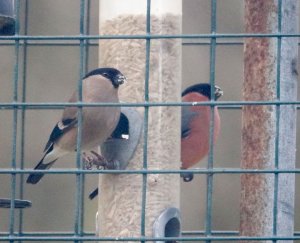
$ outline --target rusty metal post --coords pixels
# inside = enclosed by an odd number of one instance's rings
[[[252,105],[243,107],[242,142],[242,155],[241,168],[246,169],[262,169],[287,168],[291,169],[295,167],[296,111],[294,106],[256,106]],[[248,236],[293,235],[293,215],[295,182],[292,174],[283,174],[278,176],[273,174],[242,174],[241,179],[241,199],[240,208],[241,212],[240,227],[240,235]],[[296,78],[297,42],[296,38],[247,38],[245,42],[244,57],[244,99],[253,101],[282,100],[296,100]],[[245,0],[245,24],[247,33],[276,33],[280,30],[284,33],[297,33],[297,0],[282,0],[282,9],[279,9],[278,0]],[[287,209],[289,215],[282,216]],[[275,89],[278,81],[279,88]],[[275,137],[279,131],[279,137]]]

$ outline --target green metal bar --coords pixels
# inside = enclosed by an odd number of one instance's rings
[[[149,113],[149,107],[145,107],[144,110],[143,131],[143,169],[147,171],[148,165],[148,135]],[[147,174],[143,174],[142,182],[142,186],[141,219],[141,236],[145,237],[146,208],[146,204],[147,200],[146,196],[147,188]],[[149,102],[149,77],[150,55],[151,41],[150,39],[146,39],[146,47],[145,52],[146,50],[145,56],[146,54],[145,71],[145,90],[144,99],[146,103]],[[151,0],[147,0],[146,17],[146,33],[151,36]],[[145,241],[140,241],[143,242]]]
[[[51,105],[47,106],[43,106],[35,105],[33,107],[31,106],[27,106],[27,105],[20,107],[16,107],[16,109],[24,109],[24,107],[28,107],[25,109],[53,109],[51,110],[60,109],[64,109],[65,105],[61,103],[60,102],[59,106]],[[217,108],[220,109],[225,109],[236,110],[240,110],[242,107],[242,105],[223,105]],[[9,106],[10,107],[5,106],[1,108],[1,106],[0,105],[0,109],[5,110],[13,109]],[[184,103],[183,104],[179,104],[176,106],[186,106],[186,104]],[[153,105],[149,104],[147,105],[150,106],[158,106],[158,104]],[[137,103],[135,103],[131,105],[129,104],[125,106],[135,106],[133,105]],[[175,104],[171,104],[168,106],[175,106]],[[300,106],[297,106],[297,109],[300,109]],[[85,106],[84,104],[81,106]],[[88,104],[87,106],[89,106]]]
[[[151,241],[197,241],[242,241],[240,240],[248,241],[246,240],[253,241],[280,240],[300,240],[300,236],[280,237],[268,236],[260,237],[232,236],[224,237],[220,236],[200,237],[156,237],[158,238],[150,237],[116,237],[118,238],[112,237],[106,237],[84,236],[81,237],[77,236],[70,237],[68,236],[58,236],[54,237],[40,236],[37,237],[33,236],[3,236],[5,237],[0,237],[0,241],[10,241],[8,240],[14,241],[18,240],[25,241],[119,241],[142,241],[146,242]]]
[[[83,55],[83,60],[81,57],[80,61],[81,63],[80,65],[82,69],[80,74],[80,78],[88,72],[89,54],[89,49],[90,43],[89,45],[89,40],[83,40],[83,44],[82,42],[80,48],[81,55]],[[85,0],[84,2],[85,6],[81,6],[81,10],[84,11],[84,16],[86,20],[82,23],[83,27],[82,25],[81,34],[89,35],[90,17],[90,0]],[[82,179],[81,190],[81,208],[82,214],[81,219],[81,223],[80,236],[84,235],[84,216],[83,216],[85,212],[85,196],[84,198],[85,192],[85,178],[86,174],[80,174]],[[81,168],[82,170],[83,168],[83,163]]]
[[[83,217],[83,175],[85,175],[81,173],[76,173],[76,199],[75,213],[74,232],[75,236],[81,236],[82,231]],[[78,120],[77,139],[76,151],[76,168],[82,170],[83,168],[82,159],[81,155],[82,133],[82,122],[83,116],[82,107],[78,107],[78,112],[77,116]],[[80,53],[79,76],[79,80],[77,84],[78,90],[78,101],[82,102],[82,84],[84,75],[85,53],[85,46],[84,39],[80,39]],[[80,0],[80,24],[79,22],[80,28],[80,35],[83,35],[85,30],[84,26],[85,10],[85,0]],[[80,241],[74,240],[75,243]]]
[[[26,236],[24,237],[31,236],[41,236],[48,237],[52,236],[56,237],[67,236],[72,237],[74,236],[74,232],[50,232],[52,231],[46,232],[33,232],[27,231],[17,236]],[[212,231],[211,234],[213,236],[237,236],[239,235],[239,231],[229,230],[219,230],[215,231]],[[182,231],[182,235],[185,236],[194,236],[205,235],[205,231],[201,230],[203,231]],[[95,232],[83,232],[83,236],[95,236]],[[0,237],[6,237],[10,235],[7,233],[0,232]],[[299,231],[295,231],[293,236],[300,236],[300,232]]]
[[[21,126],[20,131],[21,129],[20,154],[20,169],[24,169],[25,153],[25,138],[26,134],[25,133],[26,111],[26,107],[22,107],[24,108],[21,111]],[[23,53],[22,68],[23,72],[22,75],[22,94],[21,101],[26,103],[27,83],[27,42],[25,39],[22,48],[23,46]],[[25,0],[24,5],[25,3],[24,10],[25,14],[24,19],[24,34],[27,35],[28,33],[28,14],[29,4],[28,0]],[[22,199],[24,198],[24,175],[22,174],[20,175],[19,190],[19,198]],[[18,235],[22,234],[23,228],[23,210],[19,210],[19,216]]]
[[[232,105],[235,108],[241,108],[238,106],[255,105],[300,105],[300,101],[279,101],[273,100],[275,101],[219,101],[197,102],[148,102],[126,103],[106,103],[100,102],[90,103],[78,102],[74,103],[56,102],[46,102],[48,103],[40,102],[16,102],[12,103],[0,102],[0,109],[22,109],[22,107],[26,107],[26,109],[62,109],[65,107],[95,107],[99,106],[116,107],[147,107],[170,106],[217,106],[222,109],[222,105],[229,109]]]
[[[25,40],[20,40],[20,45],[23,46],[25,41],[26,41],[26,45],[29,46],[79,46],[78,40],[70,41],[66,41],[46,42],[40,42],[32,40]],[[183,40],[182,43],[183,46],[203,46],[201,45],[206,46],[210,45],[210,42],[208,41],[199,40],[197,39],[193,41],[194,40],[187,39],[189,40]],[[217,46],[240,46],[244,45],[243,41],[237,41],[227,40],[225,41],[223,40],[215,42]],[[99,46],[98,42],[94,40],[87,39],[88,43],[89,46],[93,46],[95,47]],[[12,46],[15,44],[12,42],[8,42],[2,41],[4,42],[0,42],[0,46]],[[300,43],[297,44],[300,45]]]
[[[85,50],[85,55],[84,72],[86,73],[88,72],[89,56],[89,47],[92,46],[99,46],[99,44],[98,42],[92,43],[91,44],[89,40],[85,40],[84,42]],[[90,33],[89,29],[90,27],[90,14],[91,4],[91,0],[86,0],[86,5],[85,10],[86,8],[86,15],[85,13],[86,18],[85,25],[84,33],[85,35],[89,35]]]
[[[258,38],[263,38],[270,37],[268,38],[289,37],[300,37],[300,33],[267,33],[269,34],[261,33],[236,33],[238,34],[230,33],[232,34],[226,33],[214,33],[210,34],[193,34],[171,35],[148,34],[140,35],[75,35],[61,36],[57,35],[57,36],[53,35],[49,36],[29,36],[31,35],[26,36],[22,35],[8,36],[0,36],[0,40],[41,40],[39,41],[46,40],[76,40],[87,39],[91,40],[96,39],[94,40],[105,39],[195,39],[202,38],[206,39],[217,38],[249,38],[253,37]]]
[[[280,71],[281,61],[281,45],[282,41],[281,37],[278,37],[277,42],[277,53],[276,74],[276,98],[279,102],[281,100],[280,93],[280,79],[281,75]],[[274,195],[273,216],[273,235],[276,236],[277,234],[277,224],[278,202],[278,181],[279,179],[278,174],[274,174]],[[275,169],[279,169],[279,142],[280,120],[280,105],[276,105],[276,125],[275,146],[275,166],[274,164]],[[278,32],[281,33],[281,29],[282,21],[281,23],[282,13],[282,1],[278,0],[278,19],[277,17],[278,25]],[[277,240],[273,240],[274,243],[278,241]]]
[[[15,215],[15,208],[16,186],[16,175],[15,173],[11,173],[11,188],[10,192],[11,192],[10,198],[11,200],[11,204],[9,216],[9,231],[10,237],[14,235]],[[11,166],[12,170],[15,170],[17,166],[17,139],[18,117],[18,109],[13,109],[13,125],[12,144],[12,148],[11,157],[12,155]],[[17,102],[18,100],[18,90],[19,68],[19,40],[16,40],[15,43],[14,63],[13,86],[13,102]],[[17,35],[19,32],[19,22],[20,4],[19,0],[15,0],[15,29]],[[14,240],[10,240],[10,242],[14,242]]]
[[[212,226],[212,211],[213,189],[213,174],[207,174],[206,181],[207,186],[206,190],[206,205],[205,226],[206,236],[211,236]],[[215,106],[210,106],[210,121],[209,134],[210,132],[209,139],[209,151],[208,158],[207,169],[212,169],[214,161],[214,119],[215,115],[214,110]],[[210,74],[211,96],[211,100],[214,101],[214,96],[215,88],[214,90],[215,80],[215,68],[216,46],[216,39],[214,36],[210,41]],[[217,4],[216,0],[211,0],[211,33],[216,33],[217,28],[216,17]],[[207,243],[212,242],[208,240]]]
[[[255,169],[249,169],[227,168],[214,168],[212,169],[199,169],[173,170],[149,170],[144,169],[138,170],[95,170],[73,169],[61,169],[41,170],[25,169],[27,170],[19,169],[1,169],[0,174],[34,174],[43,172],[45,174],[80,174],[78,173],[87,174],[178,174],[184,172],[198,174],[274,174],[278,173],[287,174],[300,174],[300,169],[277,169],[279,170],[273,169],[265,169],[261,170]]]

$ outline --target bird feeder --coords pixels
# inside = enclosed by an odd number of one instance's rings
[[[12,0],[0,0],[0,35],[14,35],[15,33],[15,27],[14,10],[13,3],[15,2]]]
[[[151,0],[151,6],[147,6],[147,1],[135,0],[100,0],[100,11],[99,35],[129,35],[130,39],[99,39],[99,66],[106,66],[118,68],[127,78],[126,84],[121,87],[119,93],[120,100],[127,103],[154,102],[181,102],[181,40],[166,38],[150,39],[133,37],[149,34],[158,35],[166,35],[181,34],[182,10],[182,0]],[[105,237],[139,237],[144,236],[153,237],[154,227],[162,212],[171,208],[179,208],[180,178],[179,174],[149,174],[135,173],[133,174],[100,174],[99,191],[100,189],[98,213],[98,235]],[[141,107],[136,108],[144,120],[144,132],[140,139],[133,157],[129,162],[127,169],[133,170],[148,169],[155,170],[180,169],[180,107],[172,106],[156,106],[147,108]],[[180,220],[175,219],[178,223],[176,232],[171,230],[169,237],[177,236],[180,229]],[[150,7],[150,21],[147,17],[147,7]],[[162,222],[167,227],[173,225],[168,222]],[[147,193],[143,194],[143,187]],[[173,223],[175,218],[170,217]]]

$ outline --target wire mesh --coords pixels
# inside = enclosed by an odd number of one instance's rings
[[[265,34],[243,33],[217,33],[217,0],[211,0],[211,34],[193,34],[159,35],[151,34],[151,0],[147,0],[147,11],[146,34],[142,35],[90,35],[88,31],[89,27],[89,0],[80,0],[80,10],[79,35],[61,36],[38,36],[28,35],[28,9],[29,1],[25,0],[25,12],[24,35],[19,35],[20,23],[20,0],[15,0],[16,35],[12,36],[0,36],[1,46],[14,46],[15,59],[13,81],[13,91],[12,102],[0,102],[0,110],[13,110],[12,156],[11,169],[0,168],[0,174],[11,175],[11,204],[9,220],[9,233],[0,233],[0,241],[18,242],[27,241],[72,241],[76,242],[89,241],[139,241],[143,242],[156,240],[197,241],[212,241],[271,240],[275,242],[279,240],[300,240],[300,232],[295,232],[294,236],[286,237],[277,236],[276,228],[277,222],[278,174],[300,174],[300,169],[278,169],[278,143],[280,106],[287,105],[296,105],[299,110],[300,101],[280,101],[280,68],[281,42],[283,37],[300,37],[299,33],[286,34],[281,32],[281,10],[278,14],[278,32]],[[211,106],[211,122],[214,117],[214,107],[217,106],[221,109],[239,109],[243,106],[250,105],[276,105],[276,148],[275,169],[242,169],[218,168],[214,167],[214,145],[213,141],[214,127],[212,121],[210,125],[210,149],[207,169],[187,169],[186,172],[191,172],[195,174],[202,174],[207,176],[206,222],[204,231],[191,231],[183,232],[183,237],[171,238],[157,238],[145,237],[146,184],[148,174],[179,174],[182,170],[151,170],[147,169],[148,112],[150,107],[161,106]],[[149,73],[151,40],[172,38],[182,39],[184,45],[210,45],[210,82],[214,88],[215,80],[216,50],[217,45],[240,45],[244,43],[239,41],[229,42],[221,42],[226,38],[250,38],[248,37],[277,38],[277,57],[276,100],[270,101],[215,101],[213,97],[210,102],[149,102]],[[24,169],[24,146],[26,139],[25,129],[26,111],[32,109],[60,109],[75,105],[79,108],[78,119],[78,127],[76,169],[53,169],[42,173],[48,174],[76,174],[76,199],[74,227],[74,232],[23,232],[23,214],[20,210],[18,231],[15,230],[15,220],[16,212],[14,206],[17,193],[16,176],[20,176],[20,189],[18,197],[23,198],[24,175],[41,172],[40,170],[34,170]],[[82,108],[93,106],[121,106],[144,107],[144,113],[143,170],[111,170],[93,171],[83,169],[80,151],[81,141]],[[82,103],[82,78],[87,71],[89,46],[97,46],[96,40],[101,39],[146,39],[145,86],[145,102],[139,103],[124,103],[120,104],[110,103]],[[217,174],[243,174],[241,173],[257,174],[262,173],[275,174],[273,221],[273,235],[260,237],[245,237],[238,236],[239,232],[233,231],[213,231],[212,224],[213,176]],[[142,198],[141,237],[114,238],[110,237],[97,237],[92,233],[83,230],[84,182],[85,175],[92,174],[109,174],[125,173],[130,174],[143,174]],[[27,55],[27,47],[36,45],[79,46],[80,57],[79,80],[77,84],[79,99],[77,103],[51,102],[27,102],[26,95]],[[17,132],[21,134],[20,147],[21,167],[17,168]],[[18,90],[20,76],[22,81],[21,99]],[[21,124],[18,128],[18,111],[21,111]],[[23,57],[20,62],[20,47],[22,47]],[[281,9],[282,1],[278,0],[279,9]],[[22,75],[20,75],[20,65],[22,65]]]

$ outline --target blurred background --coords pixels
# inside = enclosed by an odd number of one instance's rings
[[[19,66],[21,75],[26,66],[26,77],[19,75],[19,100],[22,101],[23,80],[26,80],[26,102],[66,102],[66,97],[70,96],[79,79],[80,49],[77,41],[69,41],[63,44],[56,45],[54,40],[50,45],[43,41],[37,41],[36,45],[30,44],[27,48],[27,57],[24,64]],[[48,175],[37,185],[24,184],[24,198],[32,201],[33,207],[23,211],[23,231],[72,231],[74,227],[75,193],[75,175],[53,175]],[[21,5],[20,14],[20,33],[31,35],[79,35],[80,1],[68,0],[26,0],[20,1]],[[242,39],[221,39],[216,51],[216,84],[222,88],[224,92],[223,101],[240,101],[242,96],[243,70],[243,48]],[[214,176],[213,191],[212,230],[238,230],[239,218],[240,175],[218,174]],[[61,114],[61,110],[27,110],[25,120],[25,139],[24,156],[25,168],[32,168],[40,158],[48,136]],[[241,110],[221,109],[222,130],[214,151],[214,166],[225,168],[240,168],[241,132]],[[206,184],[206,175],[196,175],[191,183],[181,183],[181,203],[183,230],[203,230],[205,222]],[[183,89],[192,84],[200,82],[209,82],[209,47],[207,39],[182,39]],[[211,0],[183,0],[183,34],[190,34],[209,33],[211,17]],[[217,32],[224,33],[243,33],[243,0],[223,0],[217,2]],[[13,98],[13,79],[15,59],[15,51],[14,42],[0,41],[0,102],[11,102]],[[0,168],[10,168],[12,158],[13,110],[0,110]],[[86,175],[84,214],[84,231],[94,231],[95,225],[95,214],[97,210],[97,200],[88,201],[88,194],[98,183],[98,175]],[[98,0],[89,0],[89,26],[88,30],[91,35],[98,35],[99,4]],[[88,71],[98,67],[98,50],[97,41],[90,41],[88,52]],[[296,176],[295,230],[300,231],[300,186],[299,176]],[[0,174],[0,198],[9,198],[11,185],[9,175]],[[75,168],[75,156],[66,156],[55,163],[55,168]],[[9,227],[9,210],[0,209],[0,232],[7,232]],[[21,133],[17,132],[17,162],[19,167],[21,155]],[[21,128],[21,113],[19,113],[18,132]],[[206,161],[204,160],[196,167],[206,167]],[[25,17],[25,5],[27,1],[28,13]],[[21,50],[19,60],[23,60],[23,54]],[[13,45],[2,45],[2,43],[10,43]],[[297,160],[300,154],[297,150]],[[24,27],[27,20],[27,28]]]

